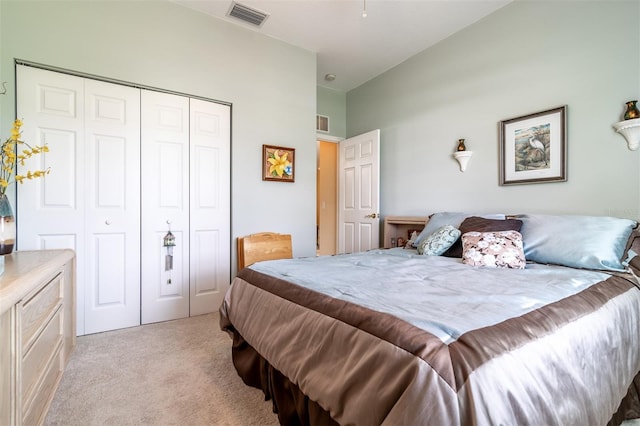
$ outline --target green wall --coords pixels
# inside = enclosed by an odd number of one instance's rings
[[[517,0],[475,24],[417,55],[382,75],[347,93],[347,136],[353,136],[376,128],[381,128],[381,214],[386,215],[422,215],[437,211],[471,210],[476,211],[572,213],[640,218],[639,152],[627,150],[624,138],[612,129],[612,123],[622,120],[625,101],[640,98],[640,1],[521,1]],[[498,185],[498,122],[549,109],[567,104],[568,112],[568,182],[521,185],[502,187]],[[466,138],[467,149],[474,153],[466,172],[462,173],[452,156],[458,138]]]
[[[317,114],[329,117],[329,130],[326,134],[333,137],[342,138],[346,137],[346,92],[320,86],[317,87],[317,88]]]
[[[316,57],[314,53],[287,44],[222,20],[216,19],[166,1],[24,1],[1,0],[0,5],[0,80],[9,82],[7,95],[0,97],[0,131],[7,136],[15,113],[15,95],[14,58],[231,103],[232,107],[232,237],[263,231],[287,232],[293,235],[294,253],[297,257],[315,255],[315,172]],[[295,183],[266,182],[261,179],[262,143],[296,148]],[[235,266],[235,248],[232,252]]]

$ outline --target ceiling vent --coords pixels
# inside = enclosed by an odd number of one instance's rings
[[[241,4],[240,3],[232,2],[231,6],[227,14],[227,15],[243,21],[250,24],[254,26],[261,27],[269,15],[265,13],[260,11]]]

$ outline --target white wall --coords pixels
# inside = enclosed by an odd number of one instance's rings
[[[0,81],[9,81],[8,94],[0,97],[1,112],[0,131],[7,137],[15,114],[14,58],[232,103],[232,213],[233,265],[235,271],[235,236],[263,231],[287,232],[293,234],[294,256],[311,256],[315,254],[315,164],[316,58],[314,53],[284,43],[222,20],[215,19],[165,1],[4,1],[0,2]],[[261,180],[262,143],[296,148],[295,183],[265,182]]]
[[[614,132],[611,124],[621,120],[625,101],[640,98],[640,1],[522,1],[518,0],[347,94],[347,136],[353,136],[375,128],[381,128],[381,214],[386,215],[422,215],[436,211],[472,210],[477,211],[575,213],[640,218],[639,152],[628,151],[623,137]],[[502,187],[498,185],[498,122],[567,104],[568,108],[568,182]],[[475,152],[466,172],[462,173],[451,156],[459,138],[466,138],[467,149]]]

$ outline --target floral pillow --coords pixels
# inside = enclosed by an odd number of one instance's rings
[[[468,232],[462,235],[462,246],[463,250],[462,259],[463,263],[473,266],[480,266],[498,268],[524,269],[526,262],[523,247],[522,236],[518,231],[508,230],[510,231],[486,232]]]
[[[461,234],[461,232],[454,226],[450,225],[446,225],[441,227],[421,241],[417,247],[418,255],[439,256],[452,246],[457,241]]]
[[[486,232],[505,231],[512,230],[520,232],[522,224],[522,221],[515,219],[506,219],[502,220],[485,218],[476,216],[472,216],[466,218],[459,226],[462,235],[468,232],[474,231],[479,232]],[[457,241],[454,245],[445,252],[442,256],[451,257],[462,257],[462,245],[461,241]]]

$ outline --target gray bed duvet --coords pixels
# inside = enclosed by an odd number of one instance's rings
[[[282,424],[435,425],[603,425],[638,416],[638,396],[633,382],[640,369],[640,291],[625,274],[584,276],[584,271],[562,268],[567,277],[559,279],[557,267],[537,273],[546,276],[541,285],[568,287],[548,300],[539,301],[537,288],[526,298],[527,279],[516,285],[515,272],[504,273],[503,281],[488,292],[487,285],[499,280],[493,276],[477,279],[479,298],[466,294],[464,300],[478,300],[458,306],[463,321],[438,321],[438,303],[445,305],[445,317],[451,317],[452,305],[446,304],[448,289],[473,292],[473,287],[455,259],[423,262],[413,256],[380,250],[374,253],[334,256],[330,259],[273,261],[239,271],[221,307],[220,327],[234,336],[234,364],[247,384],[262,388],[268,398],[272,398]],[[414,312],[402,312],[402,303],[384,303],[385,295],[369,291],[380,283],[391,299],[399,292],[429,305],[424,318],[415,318]],[[505,310],[502,318],[494,316],[496,308],[517,302],[519,307]],[[357,303],[359,286],[365,286],[363,304]],[[506,301],[499,296],[514,286]],[[350,291],[338,284],[340,275]],[[366,280],[354,278],[364,273]]]

